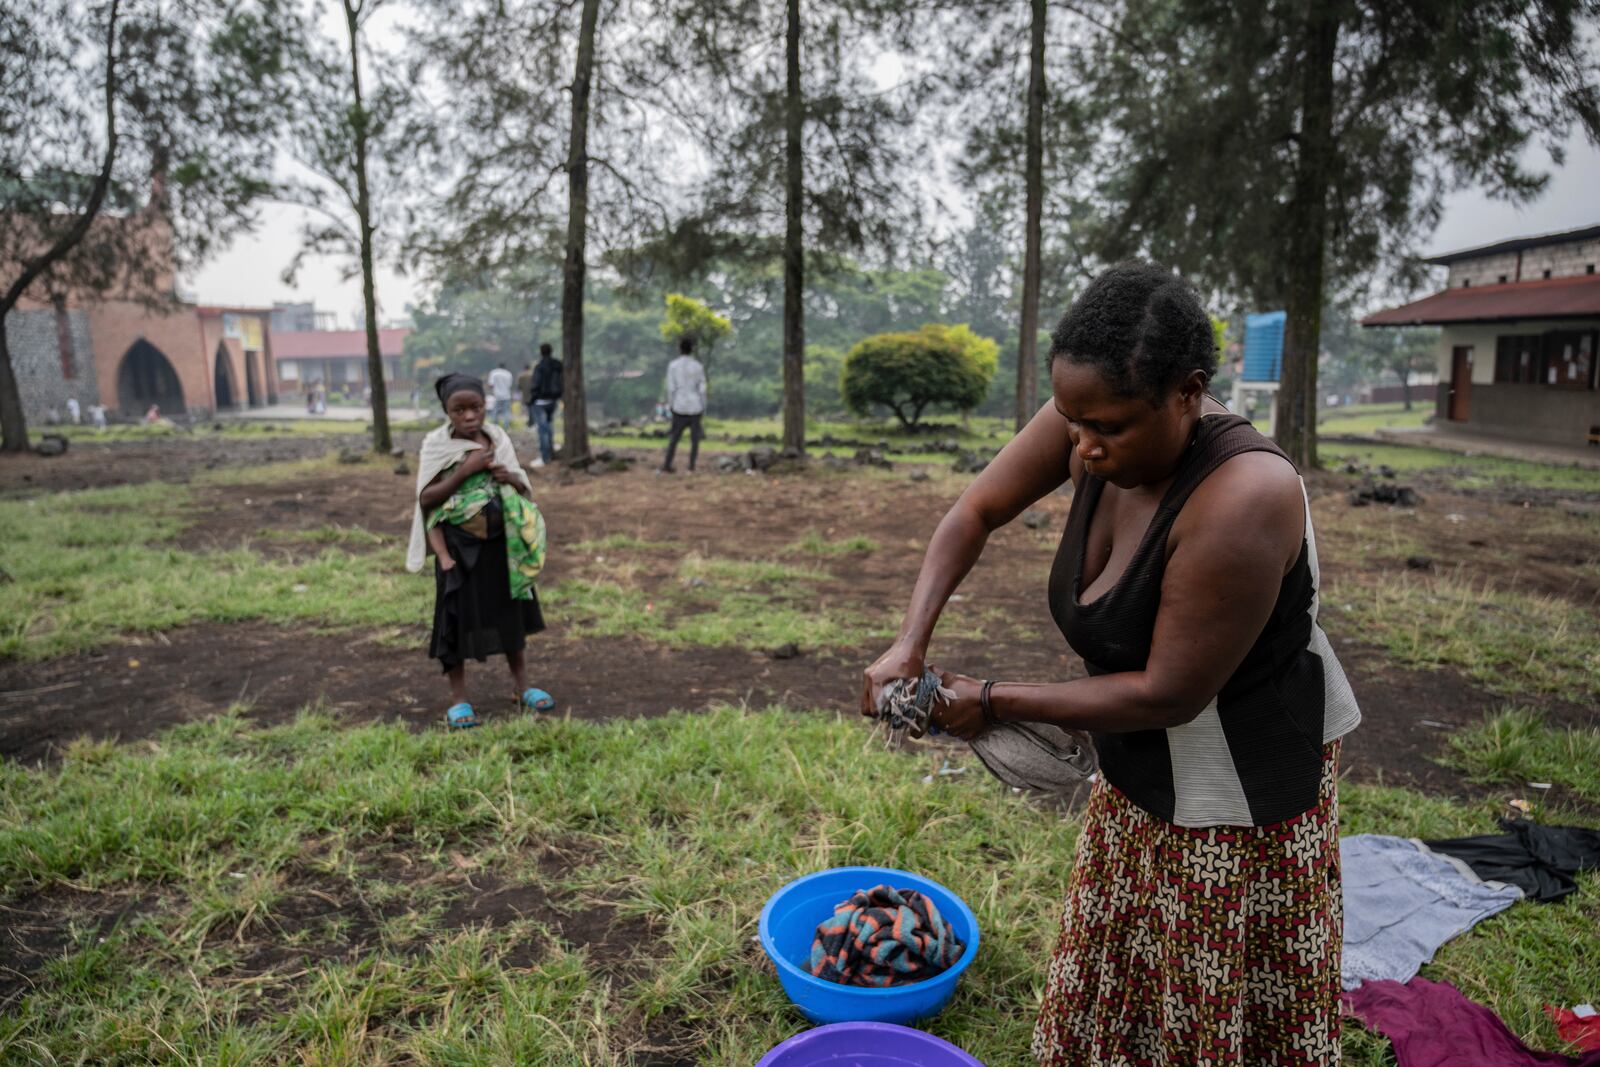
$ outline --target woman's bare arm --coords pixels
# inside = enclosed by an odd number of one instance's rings
[[[1063,417],[1047,403],[979,475],[944,516],[930,540],[907,612],[893,646],[866,671],[861,706],[862,713],[871,715],[877,687],[890,680],[920,674],[929,639],[946,602],[979,557],[990,533],[1011,521],[1027,507],[1062,484],[1069,476],[1070,442]]]
[[[1146,669],[1052,683],[998,683],[991,689],[991,705],[998,720],[1048,723],[1069,729],[1111,732],[1169,728],[1191,721],[1222,688],[1259,636],[1271,614],[1285,573],[1297,558],[1304,539],[1304,496],[1292,468],[1268,453],[1252,453],[1230,459],[1193,494],[1175,525]],[[983,725],[973,680],[952,675],[958,697],[937,724],[964,738],[975,735]]]

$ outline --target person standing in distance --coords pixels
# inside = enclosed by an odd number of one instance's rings
[[[532,362],[528,361],[522,371],[517,374],[515,383],[516,393],[524,404],[528,428],[535,428],[531,389],[533,366]]]
[[[554,415],[563,395],[563,362],[554,358],[551,343],[540,343],[540,360],[533,368],[529,389],[531,418],[538,435],[541,465],[552,461],[554,455],[553,426]]]
[[[510,431],[512,391],[514,379],[503,361],[487,375],[487,383],[494,400],[492,415],[494,422],[502,429]]]
[[[706,404],[706,378],[702,364],[693,356],[694,341],[686,336],[679,341],[679,355],[669,365],[666,378],[667,405],[673,418],[662,473],[674,473],[673,460],[680,437],[686,428],[690,431],[690,452],[688,468],[691,473],[695,471],[700,442],[703,438],[702,419]]]

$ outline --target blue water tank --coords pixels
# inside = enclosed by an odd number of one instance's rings
[[[1282,357],[1286,315],[1284,310],[1247,315],[1244,344],[1244,359],[1242,380],[1248,382],[1277,382],[1281,379]]]

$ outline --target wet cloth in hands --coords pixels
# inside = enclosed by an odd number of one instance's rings
[[[1371,981],[1343,995],[1343,1004],[1370,1029],[1386,1035],[1392,1043],[1400,1067],[1600,1067],[1600,1050],[1577,1057],[1529,1050],[1490,1009],[1465,997],[1452,985],[1414,977],[1405,984],[1389,980]]]
[[[1059,793],[1076,787],[1095,772],[1096,762],[1092,740],[1087,733],[1037,723],[996,723],[970,741],[970,747],[991,774],[1012,787]],[[955,695],[941,685],[939,676],[929,669],[918,679],[898,679],[883,686],[876,705],[876,718],[888,726],[891,746],[900,744],[907,733],[915,737],[927,732],[935,700],[950,702]]]
[[[1405,982],[1447,941],[1522,899],[1520,888],[1482,880],[1461,862],[1432,852],[1419,841],[1391,836],[1363,834],[1344,837],[1340,842],[1344,915],[1343,984],[1346,990],[1379,978]]]
[[[818,926],[807,967],[812,976],[840,984],[870,987],[884,987],[921,981],[945,971],[961,957],[964,947],[932,900],[917,891],[882,885],[858,892],[836,907],[833,917]]]
[[[1542,902],[1558,900],[1576,890],[1575,875],[1578,871],[1600,869],[1600,830],[1566,826],[1546,826],[1527,820],[1500,819],[1500,826],[1509,833],[1429,841],[1425,843],[1436,852],[1454,857],[1466,863],[1480,878],[1518,885],[1530,899]]]

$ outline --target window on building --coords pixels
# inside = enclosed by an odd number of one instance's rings
[[[1595,264],[1591,263],[1586,265],[1586,274],[1591,275],[1595,274]]]
[[[1542,278],[1547,280],[1551,278],[1552,274],[1551,269],[1545,269],[1542,273]]]
[[[280,381],[285,382],[299,381],[300,376],[300,369],[297,361],[291,360],[279,360],[278,364]]]
[[[1506,284],[1508,281],[1508,276],[1504,274],[1498,275],[1498,280],[1497,284]]]
[[[1545,383],[1554,388],[1586,390],[1593,388],[1596,331],[1558,331],[1545,334]]]
[[[1496,339],[1496,361],[1494,381],[1498,383],[1533,384],[1542,381],[1542,358],[1543,338],[1539,335],[1503,335]]]
[[[1462,280],[1462,288],[1470,288],[1471,282],[1469,278]]]

